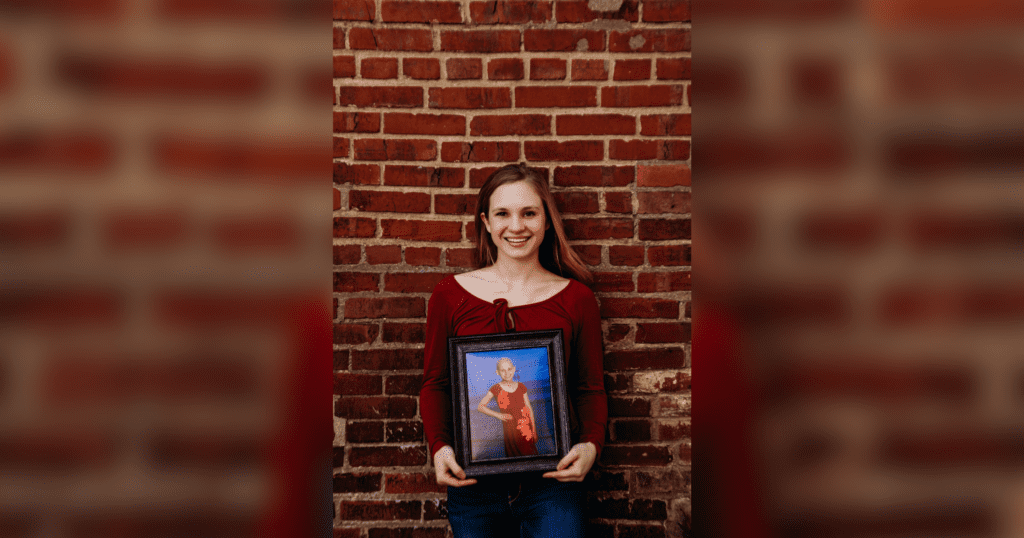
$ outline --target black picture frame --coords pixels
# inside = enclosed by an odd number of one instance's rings
[[[569,413],[565,375],[564,339],[561,329],[454,337],[448,338],[448,355],[451,374],[454,446],[456,460],[468,476],[478,476],[521,472],[554,470],[570,448]],[[477,411],[481,395],[487,395],[489,388],[481,392],[482,387],[491,386],[501,380],[496,371],[497,359],[501,357],[520,362],[516,367],[516,375],[526,375],[526,381],[515,379],[527,389],[536,422],[535,439],[536,455],[507,455],[503,422]],[[495,398],[487,405],[498,405]],[[500,438],[501,450],[496,448]]]

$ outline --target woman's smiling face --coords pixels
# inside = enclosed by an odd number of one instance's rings
[[[490,197],[489,214],[481,216],[493,242],[497,245],[499,259],[503,256],[519,259],[536,257],[549,224],[546,219],[542,199],[526,181],[517,181],[499,186]]]

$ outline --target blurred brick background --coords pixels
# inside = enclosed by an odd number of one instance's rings
[[[1021,27],[1024,11],[1018,2],[923,2],[915,0],[765,1],[694,2],[694,186],[693,496],[695,525],[741,537],[734,520],[764,516],[759,535],[869,537],[1024,536],[1024,453],[1021,262],[1024,216],[1021,182]],[[698,457],[727,449],[715,441],[748,435],[743,454],[755,470],[747,481],[704,472]],[[718,360],[742,366],[728,383],[706,383]],[[731,402],[718,396],[723,388],[745,384],[750,390]],[[743,418],[726,426],[714,422],[724,416]],[[723,334],[731,334],[731,350],[720,345]],[[712,517],[716,499],[724,508]]]
[[[601,306],[611,418],[608,444],[590,482],[593,537],[678,537],[689,500],[690,97],[689,1],[447,1],[335,0],[334,222],[335,370],[335,536],[371,538],[414,536],[442,538],[450,532],[442,514],[445,492],[435,485],[422,432],[417,399],[423,366],[422,347],[427,301],[434,285],[446,275],[473,269],[475,192],[491,172],[506,163],[524,162],[540,171],[552,187],[572,242],[597,277],[593,286]]]
[[[0,374],[0,535],[7,537],[306,536],[329,525],[329,341],[330,7],[327,3],[262,0],[243,1],[111,0],[74,2],[0,2]]]

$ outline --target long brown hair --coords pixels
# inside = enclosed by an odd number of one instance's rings
[[[491,174],[479,190],[475,218],[475,223],[477,234],[477,257],[480,268],[492,265],[497,260],[497,248],[484,225],[481,214],[489,214],[490,197],[499,186],[506,184],[521,181],[528,183],[542,200],[547,221],[551,224],[545,233],[539,251],[539,261],[544,268],[562,277],[570,277],[589,284],[592,280],[591,273],[569,244],[560,215],[546,181],[542,179],[537,172],[526,167],[524,163],[502,167]]]

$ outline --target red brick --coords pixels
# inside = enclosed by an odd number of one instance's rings
[[[398,245],[369,245],[365,246],[367,263],[375,265],[378,264],[396,264],[401,262],[402,256],[402,247]]]
[[[345,438],[347,443],[378,443],[384,441],[384,429],[382,421],[350,421],[347,422],[345,429]]]
[[[339,106],[354,106],[362,108],[379,107],[404,108],[422,107],[424,102],[423,97],[423,89],[418,87],[376,87],[354,86],[342,86],[339,90]]]
[[[350,298],[345,301],[345,318],[350,319],[371,318],[379,318],[383,317],[394,318],[422,317],[425,313],[425,304],[423,298],[413,297],[392,297],[388,298]]]
[[[685,164],[675,164],[677,165],[638,166],[637,185],[641,187],[665,187],[686,186],[690,186],[690,168]]]
[[[425,161],[434,160],[437,155],[436,141],[431,139],[357,139],[353,141],[354,158],[360,160],[404,160]]]
[[[385,447],[353,447],[349,452],[349,462],[352,467],[383,467],[406,466],[420,466],[427,463],[426,446],[410,447]],[[418,510],[411,519],[419,519]],[[415,403],[415,399],[409,399]]]
[[[333,20],[339,20],[366,21],[372,21],[376,10],[374,0],[348,0],[341,2],[333,2]]]
[[[690,245],[669,245],[667,246],[653,246],[648,248],[648,261],[653,266],[675,266],[690,265],[691,261]]]
[[[550,134],[550,116],[538,114],[527,114],[525,115],[483,115],[474,117],[470,123],[470,135],[477,136],[531,135],[545,135]]]
[[[109,248],[119,250],[158,247],[167,248],[180,244],[185,240],[190,228],[183,213],[176,211],[140,209],[134,210],[123,209],[114,211],[103,220],[103,242]],[[42,246],[48,244],[54,244],[67,237],[70,229],[69,215],[61,213],[45,212],[0,219],[0,244],[9,247],[16,244]]]
[[[565,231],[572,239],[608,239],[615,238],[624,239],[633,237],[633,223],[631,219],[609,218],[596,218],[592,219],[564,219]]]
[[[679,302],[675,300],[638,298],[606,297],[602,299],[601,306],[602,317],[629,318],[679,318]]]
[[[335,409],[335,416],[348,419],[383,419],[410,418],[415,416],[417,404],[416,398],[394,396],[390,397],[378,396],[342,396],[336,400]],[[353,458],[354,450],[349,452],[349,460],[353,467],[357,465]],[[374,447],[380,449],[383,447]]]
[[[632,85],[628,86],[614,86],[602,88],[601,106],[608,107],[637,107],[660,106],[679,106],[683,104],[683,85],[659,85],[643,86]]]
[[[632,273],[624,272],[596,272],[594,275],[594,281],[592,285],[593,292],[630,292],[634,291],[634,286],[632,278]]]
[[[440,263],[440,253],[441,249],[434,247],[405,247],[405,260],[407,264],[419,266],[438,266]]]
[[[333,245],[333,262],[335,265],[354,264],[359,263],[361,252],[360,245]]]
[[[420,519],[421,501],[340,501],[338,507],[338,516],[343,521],[363,521],[382,520],[387,521],[409,519]],[[382,467],[388,464],[382,462]]]
[[[332,136],[333,148],[333,158],[347,158],[349,155],[349,139],[337,136]]]
[[[446,64],[447,80],[482,79],[482,60],[478,58],[454,58],[446,60]]]
[[[360,74],[361,78],[368,79],[390,79],[397,78],[398,72],[398,62],[397,58],[364,58],[361,63]]]
[[[448,273],[387,273],[385,276],[385,291],[390,292],[415,293],[427,293],[432,292],[437,285]]]
[[[605,204],[605,211],[612,213],[630,214],[633,212],[632,205],[632,193],[628,192],[604,192]]]
[[[477,142],[443,142],[441,156],[443,162],[505,162],[518,161],[519,155],[519,142],[489,142],[479,141]]]
[[[355,292],[362,291],[377,291],[379,287],[379,275],[375,273],[349,272],[333,272],[333,291],[337,293]]]
[[[598,161],[604,159],[604,150],[603,141],[598,140],[592,141],[571,141],[565,142],[528,140],[524,142],[524,154],[528,161]]]
[[[226,139],[202,139],[196,136],[183,136],[179,137],[160,137],[154,144],[155,159],[158,168],[177,173],[188,173],[191,177],[206,176],[232,181],[244,180],[249,184],[255,181],[287,182],[292,185],[302,177],[321,182],[330,165],[330,153],[327,146],[304,139],[281,141],[251,142]]]
[[[524,47],[525,51],[546,52],[564,52],[585,51],[596,52],[605,50],[605,31],[556,29],[552,30],[534,30],[526,30],[524,34]]]
[[[410,344],[422,344],[425,340],[425,324],[419,323],[389,323],[385,322],[383,327],[382,336],[382,341],[386,343],[390,343],[394,342]]]
[[[609,263],[613,265],[638,266],[643,264],[644,256],[644,247],[638,246],[613,245],[609,247]]]
[[[597,107],[597,88],[590,86],[520,86],[515,88],[515,105],[517,109],[528,108],[573,107]]]
[[[355,57],[348,55],[335,55],[333,58],[333,77],[338,78],[350,78],[355,77],[356,72],[355,67]]]
[[[643,442],[652,440],[651,429],[651,424],[649,420],[617,420],[612,422],[611,427],[611,440],[614,442]]]
[[[334,324],[334,344],[355,345],[374,342],[379,331],[379,327],[374,324]],[[376,392],[360,393],[358,394],[381,394],[377,390]]]
[[[404,58],[402,62],[403,74],[411,78],[421,80],[436,80],[440,79],[440,63],[438,59],[434,58]]]
[[[682,343],[689,342],[691,337],[691,328],[689,323],[639,323],[637,326],[637,332],[635,338],[636,343]]]
[[[674,348],[650,349],[607,352],[605,362],[605,368],[612,370],[646,370],[669,369],[680,369],[688,366],[685,354],[681,347]]]
[[[691,79],[691,58],[660,58],[656,60],[656,78],[660,80],[687,80]]]
[[[797,224],[797,231],[802,242],[813,247],[841,247],[851,249],[863,249],[877,246],[884,236],[884,223],[878,211],[868,209],[866,210],[842,210],[820,211],[804,216]],[[963,233],[963,229],[958,228],[956,233]]]
[[[389,474],[385,476],[385,492],[390,494],[409,493],[444,493],[446,490],[446,486],[438,485],[434,474],[412,473],[410,474]],[[438,530],[442,531],[442,535],[436,538],[443,538],[443,530],[439,528]]]
[[[584,214],[591,213],[597,213],[599,210],[599,206],[596,192],[567,191],[569,192],[559,192],[553,194],[558,209],[560,213],[580,213]]]
[[[470,15],[472,22],[480,24],[504,24],[543,23],[551,19],[552,11],[551,2],[537,1],[475,1],[470,3]]]
[[[430,210],[430,195],[425,193],[406,193],[390,191],[380,191],[350,190],[349,195],[349,208],[364,211],[410,213],[424,213]]]
[[[341,473],[333,475],[333,493],[341,493],[374,492],[380,491],[382,474],[378,473]]]
[[[443,115],[396,113],[389,113],[384,115],[384,132],[388,134],[426,134],[449,135],[464,135],[466,130],[465,123],[465,117],[460,115]]]
[[[690,0],[645,0],[643,18],[644,22],[686,22],[690,21]]]
[[[382,376],[374,374],[356,374],[344,372],[334,372],[334,385],[333,394],[338,395],[378,395],[382,394],[383,380]]]
[[[460,249],[446,249],[445,253],[446,263],[448,267],[476,267],[476,250],[472,248],[462,248]]]
[[[441,51],[447,51],[483,53],[519,52],[521,35],[518,30],[470,30],[466,31],[442,31],[440,35],[441,41]]]
[[[602,247],[599,245],[586,245],[574,244],[573,248],[583,261],[586,264],[592,266],[596,266],[601,264],[601,255]]]
[[[506,108],[511,108],[511,94],[509,88],[429,88],[429,108],[483,109]]]
[[[349,184],[376,185],[380,184],[380,166],[376,165],[356,164],[352,165],[345,163],[334,163],[333,178],[333,182],[337,184]]]
[[[562,59],[536,59],[531,59],[530,66],[530,80],[564,80],[566,76],[566,61]]]
[[[407,186],[456,187],[463,187],[466,173],[460,168],[439,168],[419,166],[396,165],[388,164],[385,169],[384,178],[384,185]]]
[[[368,350],[352,350],[351,359],[351,366],[353,370],[416,370],[421,371],[423,367],[423,354],[422,349],[372,349]]]
[[[343,217],[335,217],[333,229],[333,237],[374,237],[376,230],[376,223],[375,219],[367,218]]]
[[[443,221],[382,220],[381,225],[383,229],[383,238],[397,238],[418,241],[460,241],[462,237],[461,230],[461,222]]]
[[[113,140],[109,136],[86,132],[76,133],[58,133],[18,132],[0,136],[0,166],[6,169],[24,167],[29,167],[53,170],[93,173],[109,169],[115,161],[116,154]]]
[[[379,113],[353,112],[345,112],[335,111],[333,114],[333,131],[337,133],[380,133],[381,117]]]
[[[572,65],[571,78],[573,81],[584,80],[607,80],[609,75],[606,63],[606,60],[594,60],[572,59]]]
[[[348,370],[348,362],[349,352],[346,350],[335,350],[333,353],[333,367],[334,371],[344,370]],[[335,299],[335,311],[336,307],[337,299]]]
[[[623,60],[615,60],[613,80],[646,80],[650,79],[651,73],[651,61],[648,59],[639,60],[635,59]]]
[[[620,324],[609,324],[605,339],[605,343],[613,343],[622,341],[628,336],[631,329],[630,325]],[[612,391],[628,391],[631,383],[631,376],[624,376],[616,374],[606,374],[606,389]]]
[[[691,44],[690,31],[685,29],[647,30],[647,29],[624,32],[612,31],[609,36],[609,52],[672,52],[689,51]],[[631,43],[642,42],[638,47],[634,48]]]
[[[648,136],[687,136],[691,135],[691,114],[666,114],[664,115],[645,115],[641,116],[641,134]]]
[[[670,292],[677,291],[688,291],[692,289],[691,280],[691,274],[688,270],[687,272],[645,272],[640,274],[638,278],[638,291],[644,293]]]
[[[638,238],[642,241],[653,241],[679,239],[690,239],[691,233],[691,223],[690,219],[644,219],[639,221]]]
[[[358,50],[408,51],[428,52],[433,50],[433,40],[430,30],[408,29],[386,29],[352,28],[349,32],[349,44],[351,49]]]
[[[434,196],[434,214],[441,214],[473,215],[475,208],[477,199],[477,195],[452,195],[438,194]]]
[[[336,27],[333,30],[333,49],[342,49],[346,48],[345,43],[345,29]]]
[[[608,400],[608,406],[609,416],[614,417],[649,417],[651,413],[650,399],[639,397],[610,397]]]
[[[683,420],[671,420],[673,421],[659,420],[657,426],[657,435],[659,440],[664,441],[676,441],[690,438],[690,423]]]
[[[57,65],[58,75],[62,83],[93,93],[109,94],[115,96],[180,98],[187,95],[189,99],[251,99],[264,95],[269,88],[271,80],[266,66],[252,63],[201,63],[195,60],[159,59],[132,60],[109,57],[103,58],[63,57]]]
[[[611,134],[635,134],[635,116],[616,114],[591,114],[589,115],[556,115],[556,131],[558,135],[588,135]]]
[[[613,166],[571,166],[569,167],[559,167],[555,169],[554,178],[554,184],[558,186],[568,186],[619,187],[626,186],[632,183],[634,179],[634,168],[630,166],[617,167]]]
[[[406,443],[411,442],[422,443],[424,440],[423,426],[421,421],[406,421],[402,422],[394,421],[390,421],[386,426],[386,441],[391,443],[400,442]],[[409,391],[418,397],[419,389],[418,383],[414,390]]]
[[[461,7],[458,2],[446,1],[396,1],[384,0],[381,5],[381,17],[384,22],[413,23],[462,23]]]
[[[638,22],[638,6],[639,0],[626,0],[614,11],[596,11],[591,9],[588,1],[568,1],[560,0],[556,7],[556,18],[559,23],[570,23],[589,22],[599,19],[607,19],[624,20],[634,22]]]
[[[494,59],[489,61],[487,66],[488,70],[488,78],[491,80],[521,80],[524,76],[524,69],[522,60],[515,58],[503,58],[499,59]]]

